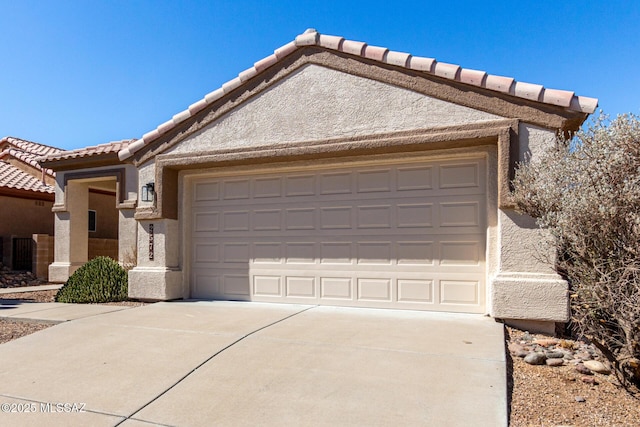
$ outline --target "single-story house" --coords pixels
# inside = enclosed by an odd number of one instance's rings
[[[119,250],[121,263],[136,261],[129,273],[129,294],[134,298],[161,300],[194,298],[316,304],[488,314],[515,323],[547,328],[568,320],[567,285],[542,258],[553,249],[540,247],[540,232],[531,218],[516,214],[510,201],[510,183],[516,163],[554,143],[556,134],[576,131],[597,106],[596,99],[417,56],[309,30],[139,139],[55,154],[43,159],[42,164],[57,171],[55,211],[56,260],[50,267],[50,277],[62,282],[86,260],[86,216],[88,188],[96,183],[107,184],[116,192],[115,205],[119,212]]]
[[[0,201],[2,205],[0,212],[0,263],[14,270],[30,270],[37,274],[39,278],[46,279],[48,266],[53,260],[54,215],[51,211],[54,203],[55,195],[55,173],[52,169],[42,167],[36,160],[43,156],[60,154],[61,149],[13,137],[0,138]],[[117,258],[118,229],[117,225],[118,215],[114,201],[116,192],[111,189],[93,185],[88,195],[87,216],[89,220],[87,238],[89,243],[88,260],[101,254]]]
[[[32,235],[37,234],[53,234],[54,220],[51,210],[54,200],[55,173],[50,169],[41,167],[36,159],[44,155],[61,152],[57,148],[13,137],[5,137],[0,140],[0,212],[0,262],[7,267],[16,270],[32,270]]]

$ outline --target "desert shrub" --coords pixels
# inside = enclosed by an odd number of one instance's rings
[[[571,139],[559,137],[555,146],[533,162],[528,161],[519,166],[514,181],[514,200],[519,211],[535,217],[540,226],[550,231],[557,244],[556,269],[570,284],[572,326],[576,332],[591,340],[611,363],[619,377],[628,384],[640,385],[640,119],[628,113],[611,121],[602,114],[586,128],[576,133]]]
[[[128,295],[127,274],[125,270],[114,260],[108,257],[97,257],[86,263],[72,274],[66,283],[57,293],[55,299],[58,302],[75,303],[99,303],[126,300]]]

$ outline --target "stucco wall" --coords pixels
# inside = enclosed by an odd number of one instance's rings
[[[104,239],[118,239],[118,211],[116,208],[116,199],[115,195],[96,193],[89,190],[89,210],[96,210],[96,232],[89,232],[89,238]]]
[[[315,65],[307,65],[290,76],[224,116],[213,124],[171,148],[167,153],[187,153],[300,141],[320,140],[335,137],[365,135],[411,129],[420,129],[439,126],[454,125],[494,120],[500,117],[433,98],[402,88]]]
[[[377,134],[416,129],[473,124],[499,120],[498,116],[436,99],[405,89],[315,65],[309,65],[228,113],[209,126],[168,149],[162,155],[187,154],[196,157],[200,153],[233,148],[250,148],[289,142],[318,141],[339,137]],[[541,233],[531,218],[517,214],[513,210],[497,208],[497,154],[491,149],[489,157],[489,207],[487,230],[487,311],[494,316],[507,319],[527,319],[548,324],[567,320],[568,312],[567,285],[557,275],[548,261],[553,259],[553,246],[541,245]],[[129,274],[137,296],[150,292],[158,298],[179,295],[175,274],[179,274],[181,254],[176,252],[181,246],[177,230],[185,225],[167,220],[156,220],[154,226],[155,259],[148,260],[149,237],[147,221],[141,222],[138,231],[138,267]],[[519,160],[537,159],[540,153],[554,141],[555,131],[521,122],[519,129]],[[155,181],[155,165],[152,159],[139,166],[139,184]],[[139,207],[145,207],[151,203],[140,202]]]
[[[555,252],[553,242],[545,231],[538,228],[534,219],[507,209],[499,211],[498,217],[499,233],[499,272],[492,280],[491,301],[493,316],[505,319],[524,319],[550,322],[563,322],[568,320],[569,314],[567,284],[558,276],[553,267]],[[540,154],[554,143],[555,133],[551,130],[522,123],[519,128],[520,144],[520,161],[530,158],[532,162],[538,161]]]
[[[0,196],[0,237],[2,237],[2,263],[6,265],[11,265],[12,241],[12,237],[26,238],[30,237],[34,234],[47,234],[52,235],[54,228],[54,216],[51,210],[52,202],[3,196]]]

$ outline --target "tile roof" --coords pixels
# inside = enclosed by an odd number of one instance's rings
[[[0,159],[0,187],[37,192],[53,194],[54,192],[54,187],[46,184],[40,179]]]
[[[54,154],[62,151],[57,148],[13,137],[0,138],[0,187],[22,190],[54,194],[54,188],[44,182],[44,174],[54,177],[55,175],[54,171],[50,169],[42,168],[37,161],[40,156]],[[29,166],[38,171],[40,176],[30,173],[10,163],[8,159],[14,159],[23,164]]]
[[[45,145],[38,143],[17,138],[8,136],[0,139],[0,150],[7,146],[12,146],[17,149],[26,153],[32,154],[36,156],[41,156],[53,153],[63,151],[58,148]]]
[[[116,153],[127,148],[135,139],[129,139],[127,140],[115,141],[103,144],[73,150],[61,151],[43,156],[38,159],[38,161],[46,162],[47,161],[52,161],[90,157],[112,153]]]
[[[448,79],[534,101],[563,107],[578,112],[593,113],[598,105],[598,99],[579,96],[570,91],[546,88],[540,85],[516,81],[514,78],[492,75],[482,71],[463,68],[458,65],[439,62],[432,58],[414,56],[408,53],[393,51],[387,48],[369,45],[363,42],[347,40],[342,37],[320,34],[314,29],[308,29],[293,41],[275,50],[273,54],[255,63],[254,66],[242,72],[235,78],[223,84],[222,87],[208,94],[202,99],[191,105],[185,110],[175,115],[170,119],[120,151],[118,155],[121,160],[125,160],[160,136],[238,87],[243,83],[300,48],[306,46],[319,46],[326,49],[342,52]]]

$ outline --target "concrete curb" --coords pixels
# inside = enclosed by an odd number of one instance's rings
[[[30,292],[39,291],[56,290],[62,288],[63,284],[57,285],[48,285],[34,286],[20,287],[4,288],[0,288],[0,295],[5,294],[17,293]]]

